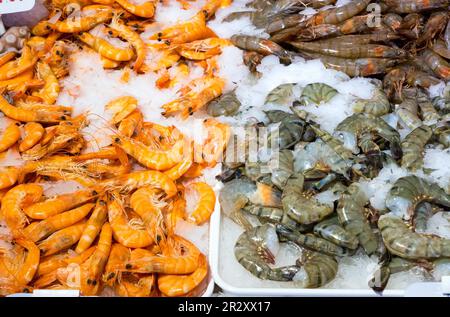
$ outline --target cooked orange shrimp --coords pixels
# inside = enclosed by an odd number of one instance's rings
[[[233,0],[209,0],[211,1],[207,1],[205,5],[201,8],[200,12],[204,14],[206,19],[208,20],[212,17],[213,17],[215,13],[218,9],[226,7],[230,5],[232,1]]]
[[[214,210],[216,199],[214,191],[208,184],[202,182],[198,182],[190,185],[190,189],[191,188],[196,191],[199,196],[199,200],[195,210],[187,218],[187,220],[198,225],[202,224],[207,221],[208,221],[211,215]]]
[[[138,110],[137,109],[134,111],[122,120],[119,125],[118,130],[120,134],[126,137],[131,137],[137,132],[141,129],[143,122],[143,117],[142,113]]]
[[[6,52],[0,56],[0,66],[1,66],[13,59],[16,55],[16,52]]]
[[[32,83],[37,79],[33,79],[34,73],[33,69],[30,69],[26,71],[11,79],[5,80],[1,80],[0,83],[0,88],[6,88],[7,91],[15,91],[20,89],[24,87],[30,86],[30,83]]]
[[[108,202],[108,218],[112,228],[113,232],[114,239],[123,245],[127,247],[136,248],[146,247],[154,243],[154,239],[147,230],[139,229],[134,229],[130,224],[125,213],[125,210],[122,203],[117,195],[111,195],[111,196]]]
[[[67,116],[58,111],[36,110],[27,109],[19,107],[12,106],[4,97],[0,95],[0,110],[8,117],[15,120],[25,122],[34,122],[53,123],[63,121],[67,119]]]
[[[149,18],[153,17],[153,16],[155,12],[155,2],[151,1],[147,1],[142,4],[136,5],[126,0],[115,0],[119,5],[129,12],[135,15],[140,17]]]
[[[37,219],[45,219],[49,217],[74,208],[94,198],[98,193],[94,191],[90,190],[82,190],[71,193],[59,195],[41,202],[36,203],[29,206],[24,209],[24,211],[30,218]]]
[[[184,219],[186,215],[186,211],[185,188],[181,183],[177,185],[178,192],[177,195],[174,199],[171,204],[170,212],[167,213],[165,220],[165,225],[169,236],[172,236],[174,234],[176,226],[179,220]]]
[[[192,291],[204,281],[207,276],[208,272],[208,267],[207,263],[206,258],[202,253],[199,258],[198,268],[192,273],[188,275],[163,275],[158,277],[158,288],[164,295],[172,297],[177,296],[185,296]]]
[[[43,127],[40,123],[34,122],[29,122],[24,125],[24,131],[25,135],[22,140],[19,144],[19,151],[21,152],[25,151],[29,149],[38,143],[42,138],[45,132],[44,128]]]
[[[170,255],[154,256],[145,256],[141,258],[129,261],[122,270],[123,271],[142,273],[152,273],[175,274],[189,274],[195,271],[198,266],[198,261],[201,254],[194,244],[187,240],[177,235],[168,237],[165,248],[179,251],[175,254],[173,250]]]
[[[208,131],[208,137],[200,148],[201,150],[194,153],[194,160],[199,163],[204,163],[211,167],[215,166],[220,159],[224,150],[228,143],[231,133],[230,127],[226,124],[225,124],[213,119],[207,119],[204,121],[204,125]],[[197,145],[196,148],[199,148]]]
[[[2,136],[0,140],[0,152],[3,152],[7,150],[15,144],[20,138],[21,132],[20,133],[19,123],[15,122],[9,125],[4,131]]]
[[[91,202],[80,207],[50,217],[42,221],[35,225],[30,228],[30,226],[24,229],[24,233],[31,241],[36,242],[57,231],[70,226],[78,222],[86,217],[86,216],[94,206]]]
[[[134,139],[119,135],[116,135],[113,140],[114,144],[118,146],[144,166],[150,169],[157,170],[165,170],[170,168],[180,162],[183,158],[184,145],[185,143],[183,139],[177,140],[170,149],[163,149],[163,150],[147,146],[143,143]]]
[[[136,59],[133,66],[134,71],[139,72],[144,63],[146,56],[146,46],[144,42],[140,37],[139,34],[134,31],[129,27],[121,22],[116,15],[112,20],[109,26],[112,29],[117,32],[119,36],[128,42],[132,45],[135,51],[136,55]]]
[[[86,250],[90,247],[101,230],[102,226],[106,220],[107,216],[107,209],[105,197],[100,197],[97,201],[94,209],[90,217],[87,222],[84,230],[76,248],[75,247],[75,252],[80,254]]]
[[[188,178],[195,178],[200,176],[203,174],[203,170],[207,167],[207,165],[194,162],[191,166],[186,172],[183,176],[183,177]]]
[[[164,238],[164,234],[162,226],[163,222],[163,216],[161,207],[165,206],[158,201],[156,195],[156,191],[148,187],[142,187],[134,192],[131,196],[130,201],[131,208],[137,213],[142,220],[146,229],[154,239],[157,243]]]
[[[52,272],[59,268],[67,266],[68,264],[75,263],[80,264],[84,262],[92,255],[96,248],[96,245],[86,250],[82,253],[75,256],[68,252],[55,254],[47,257],[41,260],[37,273],[37,276],[42,276]]]
[[[149,274],[151,275],[146,275],[142,277],[133,275],[121,280],[121,282],[117,285],[115,289],[118,295],[124,297],[147,297],[152,296],[154,286],[155,282],[155,278],[154,274]]]
[[[13,230],[18,229],[24,228],[27,222],[27,218],[22,208],[27,205],[37,202],[41,198],[43,191],[42,186],[35,184],[22,184],[14,187],[6,193],[2,199],[1,206],[1,212],[9,228]]]
[[[102,227],[100,234],[98,243],[94,252],[90,258],[81,265],[81,290],[82,294],[87,296],[91,295],[95,295],[98,293],[103,272],[108,260],[110,254],[112,242],[112,236],[113,232],[109,223],[105,223]]]
[[[114,69],[120,66],[120,62],[119,62],[112,60],[106,58],[100,55],[100,59],[103,67],[105,69]]]
[[[169,27],[151,36],[149,39],[153,40],[164,41],[170,44],[181,44],[191,42],[197,40],[213,37],[217,37],[215,33],[210,29],[206,25],[205,13],[200,12],[191,19],[185,22],[180,23]]]
[[[110,43],[106,40],[99,37],[94,36],[89,33],[85,32],[78,35],[77,36],[81,41],[88,45],[96,51],[102,56],[110,60],[116,61],[118,62],[131,60],[134,56],[134,51],[130,48],[123,48],[117,47]]]
[[[192,144],[186,147],[188,148],[185,147],[187,153],[184,154],[184,159],[177,164],[171,168],[163,172],[174,181],[180,178],[189,170],[193,163],[193,153]]]
[[[149,170],[145,171],[138,171],[123,175],[110,179],[101,181],[96,184],[99,189],[118,189],[124,191],[131,191],[140,187],[149,186],[161,189],[166,193],[166,197],[169,198],[173,196],[177,193],[176,185],[169,177],[162,173],[157,171],[152,171]]]
[[[137,107],[138,102],[137,99],[131,96],[124,96],[112,100],[105,106],[105,110],[113,113],[113,117],[111,120],[111,124],[116,124],[122,121],[126,117],[132,113]]]
[[[0,66],[0,80],[6,80],[11,79],[28,70],[32,69],[36,63],[38,59],[38,57],[34,55],[31,49],[26,45],[24,45],[21,56],[14,60],[8,62]]]
[[[113,14],[113,9],[108,6],[90,6],[88,7],[84,7],[82,11],[80,16],[76,16],[70,17],[63,21],[59,21],[52,25],[52,28],[57,31],[63,33],[75,33],[87,31],[93,28],[97,25],[106,22],[112,18]]]
[[[59,94],[60,88],[58,80],[54,74],[50,67],[47,63],[39,62],[37,65],[37,71],[39,78],[45,82],[44,87],[38,91],[33,93],[32,95],[40,98],[46,103],[50,104],[54,104]]]
[[[192,81],[186,89],[188,92],[184,94],[179,98],[171,102],[161,105],[165,112],[161,113],[165,116],[174,114],[180,112],[182,117],[186,118],[193,113],[207,104],[207,103],[221,95],[225,84],[224,80],[220,78],[208,76]],[[197,86],[195,89],[190,88],[190,85]],[[202,87],[200,90],[198,86]]]
[[[204,60],[212,57],[213,56],[221,54],[221,49],[222,47],[231,45],[231,42],[229,40],[217,38],[209,38],[207,39],[194,41],[189,43],[182,44],[176,47],[177,52],[179,54],[187,59],[196,60]]]
[[[80,238],[85,226],[85,222],[82,221],[78,223],[60,230],[54,233],[44,240],[39,243],[38,246],[44,256],[52,255],[62,250],[66,249],[70,247],[77,242]]]
[[[19,271],[17,275],[17,279],[19,283],[23,285],[27,285],[31,281],[35,275],[38,269],[40,260],[40,251],[38,247],[31,241],[27,240],[23,238],[20,238],[15,241],[23,247],[28,251],[26,258]]]
[[[167,47],[161,48],[160,45],[152,43],[147,43],[147,47],[151,54],[147,54],[152,58],[146,60],[146,61],[142,68],[142,72],[150,72],[148,71],[156,72],[167,69],[171,67],[180,60],[181,56],[176,52],[175,47]]]
[[[0,189],[3,189],[8,188],[15,184],[17,181],[21,172],[20,168],[14,167],[0,167]]]
[[[114,243],[112,246],[109,258],[104,271],[103,280],[108,286],[113,286],[116,282],[116,281],[120,276],[119,268],[125,265],[125,263],[129,260],[130,256],[130,249],[118,243]]]

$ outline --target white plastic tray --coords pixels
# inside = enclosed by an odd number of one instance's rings
[[[234,296],[260,296],[264,297],[271,296],[294,296],[299,297],[303,296],[316,297],[354,297],[358,296],[369,297],[378,297],[382,296],[387,297],[418,296],[444,296],[445,291],[445,287],[444,283],[418,283],[410,285],[407,290],[385,290],[381,295],[371,290],[363,289],[320,289],[266,288],[256,288],[236,287],[229,284],[226,280],[221,277],[219,267],[220,239],[221,221],[222,217],[218,203],[216,209],[211,218],[210,223],[209,260],[213,278],[216,284],[224,291],[225,295]]]

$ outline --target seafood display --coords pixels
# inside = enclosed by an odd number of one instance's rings
[[[220,210],[219,272],[239,287],[334,288],[366,289],[381,293],[386,289],[395,289],[396,276],[409,276],[411,281],[439,281],[450,254],[450,110],[450,2],[446,0],[426,1],[316,0],[202,0],[132,1],[46,0],[47,16],[33,25],[9,27],[0,41],[0,296],[30,292],[36,289],[77,289],[82,296],[166,297],[175,296],[201,296],[212,283],[208,257],[208,224],[215,210]],[[358,273],[347,273],[357,267]]]

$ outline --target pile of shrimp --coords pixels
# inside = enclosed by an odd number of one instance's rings
[[[165,29],[144,41],[139,34],[151,24],[157,5],[153,0],[138,4],[124,0],[100,1],[80,0],[54,0],[49,3],[50,16],[33,27],[20,52],[8,52],[0,56],[0,109],[7,125],[0,137],[0,153],[17,152],[24,164],[17,166],[1,167],[0,192],[1,198],[0,223],[2,227],[0,251],[0,295],[33,291],[33,289],[77,289],[85,296],[112,294],[120,296],[201,296],[209,281],[209,269],[206,257],[194,244],[175,233],[177,222],[183,220],[198,226],[208,222],[215,206],[215,193],[211,186],[195,179],[218,163],[230,136],[229,126],[214,119],[204,119],[205,139],[193,141],[175,127],[146,122],[138,100],[134,97],[126,95],[109,101],[104,107],[113,117],[104,125],[111,133],[110,143],[96,150],[87,151],[88,145],[83,129],[90,124],[89,113],[72,116],[72,106],[56,104],[62,86],[60,80],[69,75],[69,55],[83,49],[99,55],[105,68],[122,68],[124,81],[131,67],[136,73],[153,72],[159,73],[158,88],[163,89],[173,85],[177,79],[169,77],[168,68],[177,67],[180,73],[188,73],[192,64],[204,66],[205,75],[180,90],[180,98],[162,107],[166,116],[178,114],[183,118],[193,113],[221,94],[225,82],[216,76],[217,66],[214,59],[229,42],[216,36],[205,24],[219,7],[229,4],[225,1],[209,1],[192,19]],[[75,181],[82,187],[78,191],[49,197],[44,194],[46,184],[57,181]],[[193,212],[187,212],[185,192],[195,192],[197,199]],[[146,56],[150,54],[162,56],[155,64],[148,64]]]

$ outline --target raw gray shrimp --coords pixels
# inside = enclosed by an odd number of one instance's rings
[[[293,90],[296,84],[290,83],[285,83],[287,84],[282,84],[270,91],[265,100],[265,104],[269,103],[273,103],[283,105],[288,103],[291,98],[293,94]]]
[[[450,64],[443,58],[434,52],[430,49],[426,49],[422,52],[422,56],[426,64],[433,70],[434,74],[438,76],[440,78],[446,81],[450,81]]]
[[[257,67],[261,62],[264,57],[265,56],[256,52],[248,51],[244,51],[243,56],[243,61],[245,65],[249,68],[250,72],[258,74],[257,69]]]
[[[422,32],[422,33],[416,42],[416,45],[420,45],[425,42],[429,43],[438,35],[444,30],[448,21],[448,13],[444,11],[439,11],[431,14],[426,23]]]
[[[426,230],[427,228],[427,224],[430,217],[432,217],[435,212],[434,211],[433,205],[427,202],[422,202],[417,205],[415,212],[415,216],[413,220],[413,226],[415,231],[422,232]]]
[[[354,157],[351,151],[344,147],[344,145],[339,139],[335,138],[327,132],[312,124],[311,126],[316,135],[324,142],[336,153],[343,159],[346,160],[353,160]]]
[[[444,257],[450,257],[450,240],[435,236],[431,236],[413,232],[410,229],[401,218],[390,215],[384,215],[379,218],[378,225],[386,248],[393,254],[406,259],[432,259]]]
[[[390,104],[388,99],[384,91],[380,88],[376,87],[373,92],[371,99],[361,99],[357,100],[353,106],[353,111],[358,112],[367,113],[379,117],[389,113],[390,109]]]
[[[406,176],[398,179],[388,193],[386,200],[386,205],[394,214],[401,215],[406,211],[407,216],[412,217],[418,204],[425,201],[440,205],[447,207],[450,207],[450,195],[446,194],[444,190],[434,183],[431,183],[419,177],[411,175],[412,176]]]
[[[321,54],[329,56],[354,59],[359,58],[404,58],[409,54],[404,50],[380,44],[367,44],[349,45],[346,43],[335,43],[331,46],[329,43],[305,42],[291,41],[290,44],[299,50],[309,52]]]
[[[266,28],[266,32],[272,35],[278,32],[291,28],[296,27],[295,30],[299,30],[297,29],[305,26],[307,21],[307,16],[305,15],[298,14],[294,14],[284,17],[280,17],[275,19],[268,24]],[[289,32],[290,36],[292,32]]]
[[[414,171],[422,167],[423,163],[424,148],[425,146],[432,136],[433,133],[431,128],[425,125],[422,125],[415,129],[405,137],[401,144],[403,154],[401,164],[402,167]]]
[[[305,121],[296,116],[296,115],[279,110],[272,110],[264,112],[267,116],[271,123],[279,123],[277,130],[269,134],[268,139],[269,144],[277,143],[280,149],[288,148],[299,142],[303,138],[308,135],[305,134],[306,129],[306,125]]]
[[[359,242],[366,252],[369,255],[375,252],[378,246],[378,241],[364,213],[364,208],[368,200],[366,196],[360,188],[354,183],[349,186],[346,192],[342,194],[338,202],[337,211],[339,221],[346,231],[354,235],[358,238]]]
[[[271,36],[270,40],[279,43],[295,37],[295,41],[288,43],[294,46],[296,43],[300,43],[303,41],[311,41],[316,39],[325,38],[341,34],[339,26],[331,24],[323,24],[312,26],[305,28],[304,24],[300,24],[285,29]]]
[[[417,102],[419,107],[421,111],[421,114],[423,121],[428,122],[435,122],[441,118],[431,102],[427,94],[421,90],[418,90],[417,95]]]
[[[413,87],[413,89],[404,89],[403,92],[404,98],[402,102],[396,107],[395,111],[399,119],[402,124],[410,129],[415,129],[422,125],[422,122],[418,116],[418,104],[416,98],[416,91]]]
[[[265,39],[259,38],[254,36],[240,35],[233,35],[231,38],[232,43],[236,46],[244,50],[254,51],[261,54],[266,56],[272,54],[280,58],[283,63],[289,64],[291,61],[291,54],[279,45],[272,41]]]
[[[302,254],[302,258],[297,261],[297,265],[301,267],[299,271],[294,278],[294,282],[296,286],[304,288],[316,288],[321,287],[327,284],[334,279],[337,273],[338,267],[338,263],[334,257],[323,254],[316,252],[307,251]]]
[[[238,262],[248,271],[252,274],[261,279],[280,281],[290,281],[292,279],[299,269],[297,266],[291,266],[276,268],[271,268],[267,263],[274,264],[274,256],[270,250],[270,245],[278,242],[277,236],[274,227],[268,224],[265,224],[248,230],[241,234],[236,242],[234,249],[235,256]]]
[[[298,173],[289,178],[283,191],[281,201],[284,209],[289,217],[301,224],[311,224],[320,221],[333,212],[334,206],[320,203],[309,194],[303,191],[304,183],[304,178],[302,174]]]
[[[215,99],[208,104],[207,109],[207,113],[213,117],[222,116],[232,116],[237,113],[242,103],[237,98],[234,91],[226,93]]]
[[[257,205],[248,205],[243,208],[243,210],[251,214],[256,216],[262,220],[265,220],[276,224],[280,224],[290,229],[302,232],[308,230],[311,226],[305,226],[298,223],[294,220],[289,217],[284,210],[280,208],[263,206]]]
[[[416,266],[416,263],[409,261],[399,257],[396,257],[383,261],[376,271],[372,274],[372,278],[369,280],[368,284],[374,291],[381,292],[384,290],[388,283],[390,276],[393,274],[409,270]]]
[[[340,225],[337,216],[324,220],[314,226],[314,233],[319,236],[336,244],[343,247],[354,250],[359,246],[359,242],[356,236],[347,231]]]
[[[449,4],[448,0],[406,0],[408,1],[402,0],[385,0],[384,2],[389,8],[390,12],[401,13],[399,14],[406,13],[412,13],[432,10],[435,9],[445,9]]]
[[[339,7],[333,8],[326,10],[320,11],[308,19],[307,25],[309,26],[323,24],[338,24],[347,20],[356,15],[367,7],[371,0],[356,0],[344,5]]]
[[[300,98],[300,102],[307,105],[311,103],[313,104],[320,105],[321,103],[325,103],[329,101],[338,94],[337,90],[330,86],[326,84],[322,83],[314,83],[306,85],[303,90]]]
[[[280,237],[292,242],[302,247],[328,255],[333,256],[337,256],[341,257],[345,256],[349,254],[348,250],[329,241],[311,234],[303,234],[297,231],[292,231],[285,227],[278,225],[276,228],[277,232],[280,236]]]
[[[395,13],[388,13],[384,15],[383,19],[383,23],[391,29],[391,30],[396,31],[401,26],[403,18],[399,15]]]
[[[439,125],[434,129],[433,133],[437,140],[437,142],[441,144],[445,147],[450,147],[450,125],[447,121],[445,124]]]
[[[400,135],[395,129],[390,126],[381,118],[366,114],[358,113],[360,114],[354,114],[350,116],[345,119],[336,127],[335,131],[340,131],[347,132],[353,134],[356,140],[359,140],[359,137],[365,133],[372,133],[379,136],[385,140],[389,142],[389,146],[393,157],[397,159],[401,157]]]
[[[449,22],[447,24],[444,34],[444,40],[446,44],[448,50],[449,49],[450,51],[450,19]]]
[[[439,39],[438,39],[432,44],[431,48],[434,52],[443,57],[443,58],[450,59],[450,49],[448,48],[447,47],[445,42]]]
[[[269,167],[271,171],[271,179],[272,183],[280,189],[283,189],[287,181],[294,171],[294,160],[292,151],[288,150],[281,150],[273,155],[269,163]]]
[[[324,39],[315,42],[320,43],[327,44],[331,46],[339,44],[354,45],[359,45],[381,43],[387,43],[393,40],[399,39],[400,37],[399,35],[392,33],[374,33],[370,34],[365,34],[349,35],[339,36],[334,38]]]

